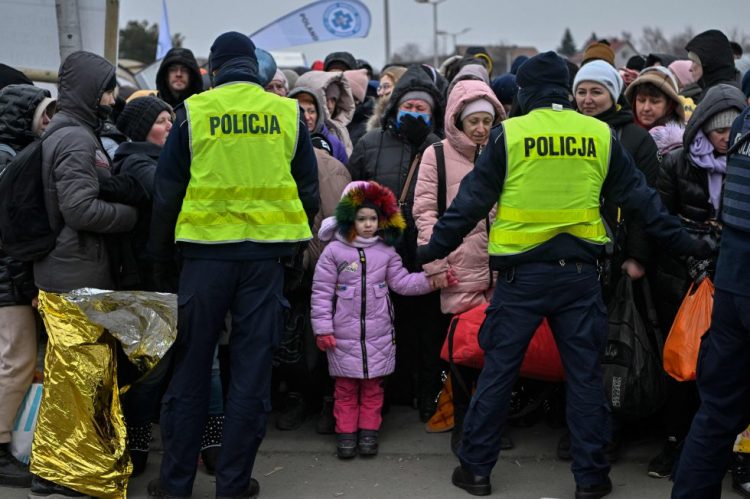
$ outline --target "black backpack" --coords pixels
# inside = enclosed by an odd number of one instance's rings
[[[70,125],[63,125],[45,134],[43,138],[35,140],[16,155],[0,174],[0,241],[4,252],[9,256],[20,261],[35,261],[47,255],[54,247],[58,232],[52,228],[45,204],[45,191],[42,176],[42,148],[44,140],[60,129]]]

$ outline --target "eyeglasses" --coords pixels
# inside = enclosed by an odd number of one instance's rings
[[[386,83],[378,86],[376,91],[378,95],[381,95],[387,93],[393,89],[393,85],[389,84],[390,83]]]

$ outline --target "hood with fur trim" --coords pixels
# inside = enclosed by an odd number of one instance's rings
[[[392,246],[396,244],[404,231],[406,224],[393,192],[375,181],[355,181],[347,185],[343,192],[342,197],[336,208],[334,217],[330,217],[323,221],[318,237],[323,241],[331,240],[335,231],[348,241],[353,241],[357,236],[354,223],[357,211],[363,207],[373,206],[377,209],[379,217],[378,228],[378,234],[386,245]]]

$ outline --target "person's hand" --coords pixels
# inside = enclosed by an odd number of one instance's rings
[[[632,258],[627,258],[621,266],[621,270],[633,280],[633,281],[641,279],[645,274],[645,270],[643,266],[636,260]]]
[[[447,287],[458,285],[459,281],[452,270],[448,270],[446,274],[447,280]]]
[[[626,68],[621,68],[619,71],[620,74],[626,87],[632,83],[638,77],[640,73],[638,71]]]
[[[407,114],[401,118],[401,122],[400,131],[404,136],[412,145],[417,146],[422,145],[430,132],[430,127],[420,118]]]
[[[329,333],[330,334],[322,334],[316,336],[316,345],[320,350],[325,352],[327,350],[336,348],[336,342],[335,338],[333,334]]]
[[[444,288],[448,286],[448,271],[428,276],[428,280],[432,289],[436,290]]]
[[[32,299],[31,304],[31,306],[36,309],[38,309],[39,301],[37,296],[36,296]]]

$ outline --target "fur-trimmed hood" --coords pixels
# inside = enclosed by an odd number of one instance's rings
[[[390,189],[372,181],[355,181],[348,184],[342,193],[342,197],[335,210],[335,215],[324,220],[319,231],[319,239],[323,241],[330,241],[337,231],[346,241],[352,242],[357,236],[354,223],[357,211],[364,206],[372,205],[377,209],[379,217],[378,226],[378,234],[384,243],[390,246],[395,245],[406,227],[406,223],[402,215],[394,194]]]

